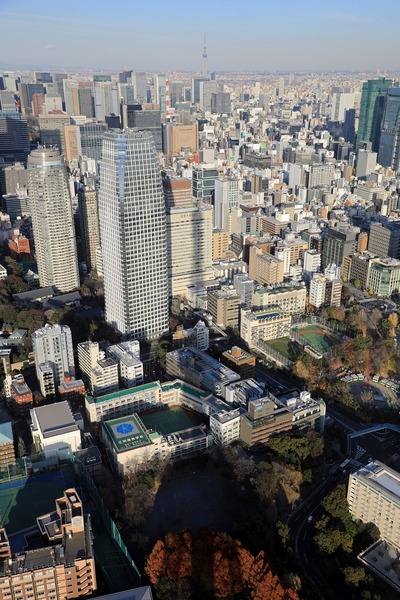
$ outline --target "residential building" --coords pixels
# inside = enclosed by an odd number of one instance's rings
[[[13,424],[9,421],[0,424],[0,471],[5,471],[9,465],[16,464],[15,456],[14,441],[12,425]]]
[[[242,308],[250,309],[252,306],[254,286],[254,281],[248,277],[246,273],[236,273],[233,277],[233,284],[235,289],[237,293],[240,297],[240,304]]]
[[[103,262],[106,319],[115,329],[136,339],[157,338],[168,329],[168,279],[165,205],[160,172],[154,141],[150,133],[128,130],[107,132],[104,136],[100,176],[99,210],[100,233]]]
[[[100,244],[100,240],[97,197],[97,192],[94,185],[85,185],[83,184],[79,187],[78,194],[79,218],[80,226],[82,249],[84,258],[88,272],[96,268],[96,252],[97,248]]]
[[[237,346],[233,346],[230,350],[223,352],[221,358],[221,362],[240,375],[241,379],[253,378],[255,375],[256,357]]]
[[[81,433],[67,401],[64,401],[51,404],[32,408],[30,412],[32,437],[37,453],[42,452],[46,458],[54,457],[65,458],[69,457],[71,453],[81,449]]]
[[[272,306],[279,307],[282,313],[290,315],[299,314],[303,314],[305,311],[307,292],[305,285],[282,285],[284,286],[268,287],[257,287],[253,293],[252,298],[252,306],[256,309],[265,309]]]
[[[97,342],[88,341],[80,343],[77,347],[78,351],[78,361],[83,380],[90,393],[96,396],[111,393],[119,389],[119,382],[118,363],[114,358],[110,357],[106,358],[105,352],[100,350]]]
[[[40,543],[33,549],[27,548],[13,555],[5,529],[0,530],[1,563],[0,568],[0,595],[1,599],[21,597],[36,600],[50,600],[56,598],[71,600],[92,596],[97,588],[93,542],[90,515],[84,515],[82,502],[75,488],[68,488],[61,497],[55,501],[56,511],[37,517],[37,527],[34,532],[35,537]]]
[[[10,391],[10,407],[14,415],[20,418],[29,417],[29,412],[33,405],[33,395],[22,374],[18,374],[11,382]]]
[[[32,151],[28,158],[29,190],[32,214],[32,221],[40,284],[43,287],[53,285],[60,292],[68,292],[79,287],[79,281],[77,255],[71,200],[66,178],[66,172],[62,158],[57,150],[53,148],[41,148]]]
[[[58,394],[60,399],[64,401],[75,403],[81,403],[81,402],[85,395],[85,386],[83,380],[80,379],[79,380],[66,378],[58,387]]]
[[[239,312],[241,300],[235,289],[226,288],[208,291],[207,309],[215,323],[224,329],[231,328],[238,328],[239,324]]]
[[[143,363],[140,359],[140,347],[139,342],[135,340],[131,340],[110,346],[106,349],[107,356],[113,358],[118,364],[119,379],[122,386],[126,388],[131,388],[143,383],[144,375]]]
[[[284,276],[284,262],[278,258],[264,251],[260,248],[256,246],[251,246],[249,253],[249,277],[261,284],[270,285],[275,285],[283,282]]]
[[[324,305],[325,301],[326,279],[323,274],[315,273],[312,278],[310,282],[309,303],[312,307],[317,309]]]
[[[374,523],[379,529],[381,538],[400,549],[400,474],[379,461],[375,460],[355,471],[350,473],[348,487],[347,498],[350,512],[354,518],[365,523]]]
[[[212,260],[218,260],[225,259],[227,254],[230,242],[230,234],[226,231],[218,229],[214,229],[212,233]]]
[[[73,349],[71,331],[67,325],[47,324],[44,327],[37,330],[31,336],[36,369],[36,374],[40,384],[41,393],[46,397],[49,394],[54,394],[55,388],[59,385],[66,379],[75,378],[75,370]]]
[[[177,326],[176,332],[172,335],[173,348],[176,349],[183,347],[192,345],[201,350],[206,351],[209,347],[209,330],[204,321],[199,320],[193,328],[185,329],[181,326]]]
[[[257,340],[262,340],[266,341],[290,335],[292,318],[280,311],[278,307],[271,306],[266,309],[256,310],[251,310],[241,309],[240,336],[249,348],[253,348]]]
[[[169,297],[185,296],[187,286],[212,278],[212,265],[211,244],[213,211],[210,205],[199,202],[196,206],[173,208],[168,208],[166,215],[167,239],[167,250]]]

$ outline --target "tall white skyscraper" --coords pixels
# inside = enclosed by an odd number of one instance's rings
[[[214,206],[215,210],[214,217],[214,225],[215,227],[232,233],[231,216],[234,211],[239,207],[239,182],[237,178],[233,177],[226,177],[224,178],[219,178],[215,180],[215,197]]]
[[[159,336],[168,329],[168,288],[167,265],[166,217],[160,169],[153,137],[150,133],[127,129],[123,131],[110,131],[104,134],[100,175],[99,208],[100,235],[103,260],[106,318],[109,323],[123,334],[127,334],[136,339],[151,339]]]
[[[68,292],[75,288],[79,287],[79,278],[75,235],[71,201],[64,164],[58,149],[52,148],[41,148],[31,152],[28,158],[29,193],[31,205],[33,230],[36,252],[40,285],[42,287],[53,285],[59,292]]]

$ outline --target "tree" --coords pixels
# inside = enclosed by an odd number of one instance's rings
[[[297,593],[291,589],[285,589],[279,579],[272,571],[265,554],[261,551],[256,557],[242,547],[241,543],[225,534],[216,534],[206,528],[195,533],[185,529],[180,535],[171,533],[163,540],[157,541],[147,561],[145,571],[156,590],[158,598],[165,600],[179,597],[176,592],[182,584],[188,593],[195,588],[197,597],[206,598],[225,598],[245,594],[241,597],[250,597],[254,600],[298,600]],[[192,597],[188,594],[184,599]]]
[[[360,583],[364,580],[366,574],[364,569],[361,567],[356,567],[348,566],[343,569],[343,573],[345,577],[346,584],[350,585],[354,587],[358,587]]]

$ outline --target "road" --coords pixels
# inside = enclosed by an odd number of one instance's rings
[[[321,507],[321,503],[324,497],[329,493],[340,483],[346,482],[349,474],[341,474],[339,478],[335,472],[324,480],[313,486],[305,499],[292,513],[287,522],[290,529],[290,539],[307,575],[312,579],[321,592],[321,598],[324,598],[324,594],[329,591],[330,597],[339,600],[343,599],[345,590],[338,584],[337,580],[327,576],[320,567],[317,556],[313,553],[312,542],[314,531],[314,523],[319,517],[322,512]],[[307,520],[311,514],[313,518],[311,523]]]

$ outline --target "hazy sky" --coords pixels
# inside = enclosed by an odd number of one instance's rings
[[[398,27],[400,12],[400,0],[278,0],[274,3],[270,0],[147,0],[34,0],[0,0],[0,65],[35,65],[89,69],[118,69],[126,68],[154,70],[202,70],[203,33],[207,33],[208,70],[341,69],[400,69]]]

